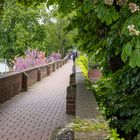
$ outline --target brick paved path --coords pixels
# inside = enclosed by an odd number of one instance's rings
[[[68,86],[69,82],[69,75],[71,74],[72,68],[72,62],[69,62],[57,70],[49,76],[45,78],[31,86],[29,90],[26,92],[21,93],[7,102],[1,105],[0,106],[0,140],[50,140],[50,137],[53,130],[58,127],[64,124],[68,120],[68,116],[65,114],[66,94],[66,87]]]

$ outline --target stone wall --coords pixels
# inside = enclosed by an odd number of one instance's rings
[[[35,67],[33,68],[27,69],[23,71],[19,72],[14,72],[0,77],[0,104],[8,100],[16,95],[22,91],[27,91],[29,87],[30,86],[36,82],[41,80],[42,78],[48,76],[46,75],[50,75],[51,72],[53,72],[64,64],[68,61],[68,58],[66,58],[64,59],[40,66]]]
[[[22,90],[22,73],[13,73],[15,74],[11,74],[7,76],[0,77],[0,103],[2,103],[16,95]]]
[[[76,78],[75,80],[76,76],[75,73],[72,73],[70,76],[69,87],[68,85],[67,90],[66,105],[66,112],[67,114],[75,116],[76,112],[76,86],[75,82]]]
[[[27,80],[28,87],[35,83],[38,79],[38,70],[40,69],[37,68],[33,68],[35,69],[31,69],[24,72],[27,74],[27,78],[28,82]]]
[[[42,65],[39,69],[40,75],[41,73],[40,78],[42,78],[37,80],[39,81],[44,77],[45,77],[50,74],[49,70],[49,66],[47,65],[43,66]]]
[[[74,84],[69,86],[68,85],[67,91],[66,104],[66,113],[70,115],[74,115],[75,117],[76,111],[75,107],[76,109],[76,85]]]

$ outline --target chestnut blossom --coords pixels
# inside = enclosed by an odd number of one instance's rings
[[[122,6],[126,5],[126,4],[128,0],[117,0],[117,5]]]
[[[131,25],[127,25],[129,26],[127,27],[129,31],[130,35],[132,35],[139,36],[140,32],[140,31],[136,30],[134,25],[132,23]]]
[[[140,10],[138,5],[137,5],[134,3],[130,2],[129,5],[129,9],[130,9],[132,13],[136,12]]]
[[[111,5],[109,6],[113,5],[114,0],[104,0],[104,3],[107,5]]]

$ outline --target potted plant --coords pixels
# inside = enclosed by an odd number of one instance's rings
[[[92,56],[89,60],[89,64],[88,75],[89,80],[94,83],[99,80],[102,76],[102,73],[100,69],[99,68],[99,64],[98,63],[94,61],[93,57]]]

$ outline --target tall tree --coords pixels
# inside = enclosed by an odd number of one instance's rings
[[[0,32],[0,56],[3,58],[7,59],[9,64],[12,64],[13,59],[17,56],[23,55],[25,50],[28,48],[40,48],[41,49],[43,42],[45,39],[45,27],[39,23],[40,15],[40,10],[33,7],[25,7],[20,5],[16,3],[16,0],[12,0],[10,1],[6,1],[4,5],[3,14],[2,21],[1,19]]]
[[[50,46],[46,48],[50,50],[53,50],[49,52],[56,51],[58,51],[58,49],[63,57],[64,57],[67,50],[73,45],[74,45],[74,41],[71,39],[75,36],[76,32],[77,31],[72,31],[70,32],[66,29],[69,23],[68,17],[62,17],[62,15],[57,13],[59,12],[58,11],[56,6],[54,6],[50,9],[48,11],[46,7],[43,11],[43,9],[41,9],[42,19],[42,23],[45,25],[46,29],[47,41],[46,41],[48,46]]]

